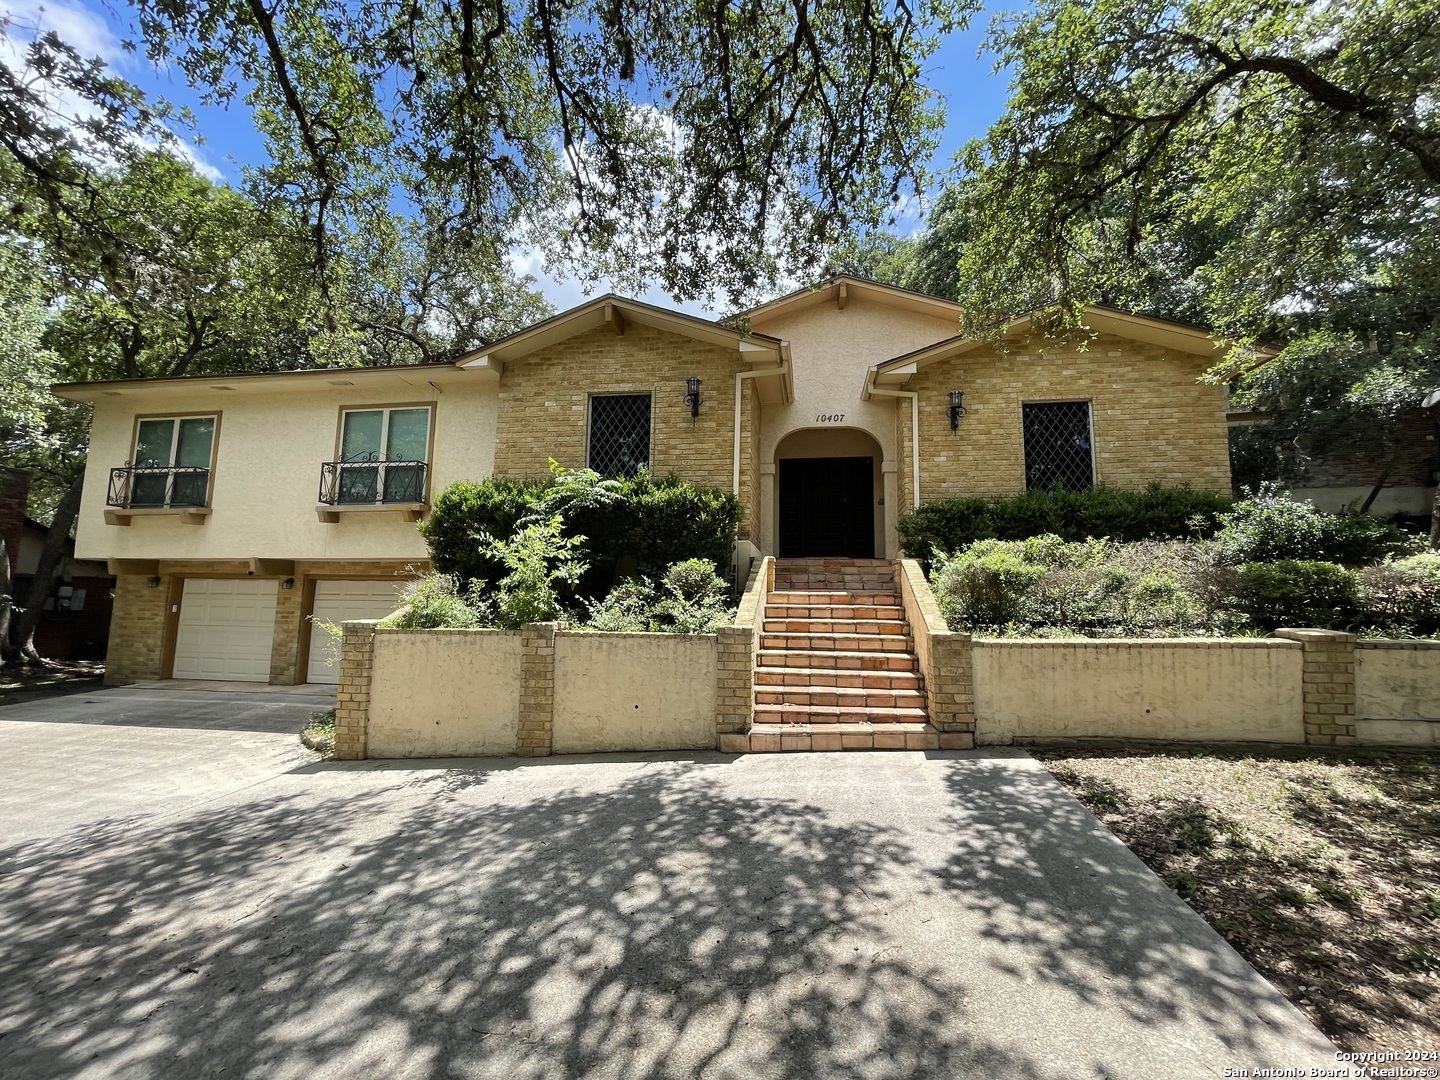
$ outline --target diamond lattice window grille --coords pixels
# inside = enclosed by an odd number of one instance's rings
[[[633,476],[640,468],[649,466],[650,452],[652,401],[650,394],[629,395],[597,395],[590,398],[589,467],[605,476]]]
[[[1027,490],[1083,490],[1094,486],[1094,467],[1090,404],[1082,401],[1032,404],[1023,404],[1023,425]]]

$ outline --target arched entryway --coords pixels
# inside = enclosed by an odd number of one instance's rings
[[[825,557],[872,558],[885,553],[881,446],[870,434],[855,428],[820,428],[795,431],[783,438],[776,448],[776,551],[780,557]]]

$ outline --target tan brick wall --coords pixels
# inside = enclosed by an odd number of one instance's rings
[[[733,440],[735,375],[741,368],[738,353],[630,322],[622,335],[603,326],[507,365],[501,380],[495,471],[500,476],[547,477],[550,457],[569,469],[585,467],[588,398],[595,393],[652,393],[651,470],[658,476],[675,473],[698,484],[730,491],[733,481]],[[685,399],[687,377],[701,378],[702,408],[693,424]]]
[[[930,722],[940,734],[939,742],[941,749],[971,749],[974,745],[976,726],[972,644],[971,635],[952,631],[946,626],[937,601],[917,560],[905,559],[894,563],[896,587],[903,604],[910,633],[914,641]]]
[[[1337,631],[1305,629],[1279,629],[1275,636],[1300,641],[1303,648],[1303,703],[1305,743],[1315,745],[1354,745],[1358,742],[1356,720],[1356,690],[1355,635]]]
[[[1197,382],[1209,363],[1207,359],[1102,334],[1083,351],[1068,346],[1027,344],[1002,355],[986,348],[920,369],[906,388],[919,392],[922,501],[976,495],[1007,496],[1025,491],[1021,405],[1028,402],[1090,400],[1092,407],[1097,483],[1134,490],[1154,481],[1212,491],[1231,490],[1223,388]],[[909,400],[897,399],[902,449],[901,465],[904,506],[911,507]],[[948,421],[948,392],[962,389],[967,412],[953,436]]]
[[[740,485],[739,496],[744,513],[737,536],[759,546],[760,540],[760,522],[759,493],[760,489],[758,441],[761,406],[753,379],[742,381],[740,459]]]
[[[296,579],[290,589],[280,588],[275,592],[277,598],[269,679],[270,683],[280,685],[293,685],[300,681],[297,670],[299,645],[302,632],[308,632],[308,621],[303,618],[302,603],[304,592],[303,582]]]
[[[359,760],[367,757],[369,708],[373,665],[373,652],[376,621],[343,622],[340,655],[340,679],[337,689],[334,757],[343,760]]]
[[[122,575],[117,578],[104,681],[108,686],[160,678],[163,659],[163,643],[169,581],[163,578],[158,587],[150,588],[148,575]]]

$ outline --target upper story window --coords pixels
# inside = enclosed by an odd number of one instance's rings
[[[650,394],[625,394],[621,395],[595,395],[590,398],[590,410],[587,455],[588,466],[604,476],[631,476],[650,464],[652,400]]]
[[[129,488],[121,504],[133,508],[201,507],[207,506],[217,422],[217,415],[144,418],[138,420],[132,467],[128,470]]]
[[[394,407],[347,410],[342,413],[338,462],[326,478],[331,482],[330,499],[322,490],[322,501],[341,504],[418,503],[424,500],[431,422],[431,406]]]
[[[1095,478],[1091,408],[1089,401],[1073,401],[1023,404],[1023,431],[1027,490],[1083,490],[1094,486]]]

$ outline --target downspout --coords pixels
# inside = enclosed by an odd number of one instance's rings
[[[909,399],[911,406],[912,456],[912,486],[913,508],[918,509],[921,503],[920,490],[920,456],[918,434],[918,392],[880,388],[875,386],[873,381],[877,373],[876,366],[868,369],[864,388],[862,394],[862,400],[868,400],[875,395]]]
[[[779,375],[783,377],[788,374],[789,362],[783,355],[778,367],[769,369],[755,369],[737,372],[735,380],[735,402],[734,411],[732,492],[738,497],[740,493],[741,459],[742,395],[744,380],[757,377]],[[758,455],[758,430],[756,431],[757,445],[754,449]]]

